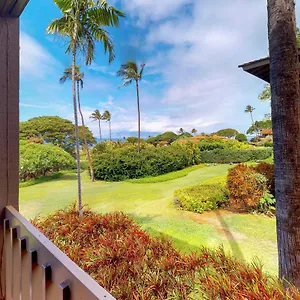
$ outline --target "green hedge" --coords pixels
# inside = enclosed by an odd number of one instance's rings
[[[201,213],[218,208],[219,207],[228,201],[229,192],[226,186],[226,176],[221,176],[194,186],[189,187],[180,189],[174,192],[174,196],[175,204],[179,206],[181,209],[194,212]]]
[[[201,151],[201,162],[206,163],[240,163],[250,161],[263,160],[268,158],[272,156],[273,152],[273,148],[265,148],[261,149],[221,149],[210,151]]]
[[[166,147],[142,149],[140,153],[137,152],[136,147],[127,148],[114,150],[109,153],[94,156],[93,163],[95,178],[99,180],[112,181],[120,181],[128,179],[141,178],[143,177],[156,176],[183,169],[183,168],[200,163],[200,157],[198,149],[195,145],[175,145]]]

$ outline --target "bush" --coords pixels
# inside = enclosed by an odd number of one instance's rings
[[[267,188],[272,195],[275,195],[275,185],[274,168],[274,164],[271,164],[263,162],[261,163],[260,163],[254,168],[256,172],[257,172],[265,176],[267,180]]]
[[[242,133],[238,133],[235,138],[235,140],[239,141],[240,142],[247,142],[248,141],[246,135]]]
[[[286,291],[278,280],[264,274],[259,264],[247,265],[225,254],[221,248],[217,250],[199,249],[198,253],[184,254],[176,250],[169,240],[151,236],[143,230],[127,216],[122,213],[114,213],[103,215],[85,210],[83,218],[79,219],[77,210],[74,207],[66,211],[59,211],[43,219],[34,219],[33,224],[43,233],[59,248],[86,272],[96,280],[96,282],[119,300],[136,299],[234,299],[299,299],[299,292],[293,294],[290,289]]]
[[[266,192],[259,201],[258,205],[254,208],[254,211],[258,213],[266,214],[267,215],[274,216],[276,208],[275,207],[276,201],[273,195],[267,192]]]
[[[264,143],[264,147],[273,147],[273,142],[271,141],[267,141]]]
[[[221,149],[210,151],[201,151],[201,162],[204,163],[241,163],[249,161],[264,160],[272,155],[272,149],[265,148],[261,149]]]
[[[213,180],[207,181],[203,183],[193,186],[185,188],[180,189],[174,192],[175,204],[180,206],[184,210],[200,213],[211,210],[215,209],[226,203],[228,199],[228,190],[226,186],[226,177],[218,177]]]
[[[251,146],[247,144],[239,142],[238,140],[227,139],[223,138],[217,137],[212,136],[207,138],[202,139],[198,142],[198,146],[201,152],[202,151],[209,151],[219,149],[246,149],[251,148]]]
[[[254,168],[246,165],[241,164],[229,170],[227,180],[227,185],[229,192],[229,196],[230,206],[234,208],[240,209],[244,209],[248,210],[257,206],[260,200],[264,194],[267,190],[267,180],[265,176],[256,172]]]
[[[110,181],[121,181],[126,179],[130,179],[162,175],[174,171],[180,170],[186,167],[201,163],[200,160],[199,152],[196,146],[191,144],[187,145],[178,145],[156,148],[152,146],[144,149],[143,148],[139,154],[134,146],[122,149],[118,149],[114,150],[109,153],[94,156],[93,162],[95,177],[96,179]]]
[[[70,169],[75,167],[75,162],[74,158],[60,147],[49,144],[28,143],[20,142],[20,169],[19,171],[20,179],[26,180],[36,178],[40,176],[44,176],[48,173],[56,172],[60,170]]]

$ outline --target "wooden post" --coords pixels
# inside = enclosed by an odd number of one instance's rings
[[[19,18],[10,18],[0,17],[0,164],[1,168],[0,175],[0,211],[2,216],[4,207],[9,204],[13,206],[17,209],[19,208],[18,198],[19,182],[19,95]]]
[[[0,258],[0,268],[1,272],[0,293],[0,299],[6,299],[5,290],[5,267],[3,247],[3,237],[4,231],[3,229],[4,209],[7,205],[11,205],[18,210],[19,208],[19,121],[19,17],[13,18],[0,17],[0,169]]]

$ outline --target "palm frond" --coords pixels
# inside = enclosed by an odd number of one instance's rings
[[[146,64],[144,63],[142,64],[141,65],[141,69],[139,75],[139,79],[142,80],[142,77],[144,69]]]
[[[134,79],[130,79],[130,80],[125,81],[118,87],[120,88],[131,84],[133,80]]]

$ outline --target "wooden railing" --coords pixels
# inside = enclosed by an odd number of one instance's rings
[[[5,288],[6,300],[88,300],[102,299],[109,300],[115,299],[101,287],[87,274],[81,269],[63,253],[16,210],[11,205],[5,208],[4,233],[4,253],[3,266],[5,274]]]

